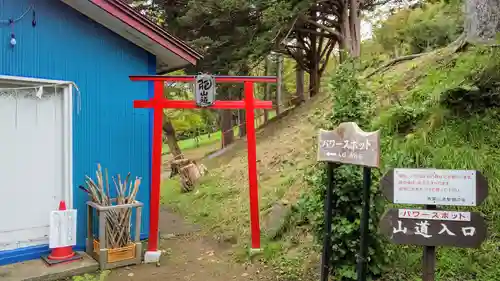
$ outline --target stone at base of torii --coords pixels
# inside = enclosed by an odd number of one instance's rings
[[[159,250],[155,251],[146,251],[144,257],[144,263],[159,263],[161,256],[161,251]]]
[[[263,249],[261,248],[250,248],[249,251],[249,255],[252,257],[256,255],[258,255],[262,253],[263,253]]]

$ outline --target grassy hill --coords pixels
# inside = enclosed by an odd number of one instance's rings
[[[260,208],[264,224],[273,204],[280,203],[293,206],[279,234],[272,237],[263,236],[264,255],[260,258],[273,267],[283,280],[317,280],[319,248],[315,242],[315,233],[320,233],[322,218],[322,189],[321,180],[321,173],[310,173],[311,169],[321,170],[322,166],[315,166],[315,138],[318,127],[334,127],[336,120],[360,119],[365,122],[363,130],[381,129],[382,166],[376,177],[392,167],[419,167],[481,170],[489,180],[490,196],[481,207],[463,209],[483,212],[489,224],[489,238],[480,249],[438,248],[438,280],[455,281],[482,280],[500,280],[498,228],[500,227],[499,206],[500,169],[496,167],[500,161],[499,141],[500,137],[500,49],[487,47],[475,48],[459,53],[444,49],[413,60],[399,64],[369,79],[353,78],[352,72],[340,72],[325,76],[325,83],[336,87],[324,89],[324,93],[288,115],[268,125],[258,133],[258,161]],[[204,225],[207,233],[234,245],[236,258],[243,259],[250,243],[247,171],[246,166],[246,143],[242,140],[233,149],[220,157],[206,162],[211,172],[192,194],[181,194],[177,180],[164,181],[163,201],[191,220]],[[383,241],[383,249],[371,249],[384,257],[385,263],[381,280],[406,281],[419,280],[421,260],[421,247],[396,246]],[[344,280],[350,280],[352,269],[337,268]],[[374,102],[358,104],[360,92]],[[357,232],[356,220],[348,226]],[[347,241],[353,250],[358,245]],[[353,87],[355,79],[359,89]],[[353,176],[352,185],[357,184]],[[384,208],[391,207],[386,202]],[[358,73],[361,78],[365,73]]]

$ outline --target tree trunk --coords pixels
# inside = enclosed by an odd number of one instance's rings
[[[283,58],[281,54],[276,54],[278,68],[277,73],[276,97],[276,102],[275,100],[276,106],[276,114],[278,117],[281,113],[282,103],[282,99],[283,79]]]
[[[319,70],[319,64],[317,48],[316,41],[311,38],[311,49],[314,50],[311,54],[310,68],[309,77],[309,97],[313,97],[317,94],[319,93],[320,85],[321,87],[320,82],[321,74]],[[314,38],[317,36],[313,36]],[[313,44],[314,41],[314,46]]]
[[[500,29],[500,0],[467,0],[465,4],[465,32],[467,36],[466,38],[467,42],[476,43],[495,43],[495,40]]]
[[[345,57],[346,55],[350,55],[352,52],[351,34],[350,29],[349,13],[348,6],[348,0],[344,0],[343,3],[343,7],[341,15],[341,25],[340,27],[342,36],[344,37],[340,40],[340,45],[343,52],[342,54],[341,52],[341,62],[345,61]]]
[[[305,99],[304,88],[304,83],[305,85],[304,76],[304,70],[301,65],[300,63],[296,62],[296,95],[301,102],[307,100]],[[303,59],[303,54],[304,53],[300,52],[298,58],[301,62]],[[296,35],[297,38],[297,42],[301,42],[299,40],[300,35],[298,32]]]
[[[358,58],[360,55],[361,36],[360,31],[360,17],[359,4],[358,0],[350,0],[349,18],[349,22],[351,42],[351,57]]]
[[[220,112],[221,118],[222,144],[222,148],[223,148],[229,145],[234,142],[234,135],[232,123],[232,110],[221,110]]]
[[[309,80],[309,91],[310,97],[314,97],[315,95],[319,93],[319,57],[317,45],[317,36],[312,34],[310,36],[311,44],[309,56],[310,65]]]
[[[244,110],[240,110],[238,111],[239,127],[239,137],[241,138],[245,136],[246,136],[246,111]]]
[[[238,124],[239,128],[238,132],[238,136],[241,138],[245,136],[246,136],[246,110],[242,109],[240,110],[238,110]],[[243,101],[244,97],[243,89],[241,89],[239,95],[241,101],[242,99]]]
[[[304,71],[300,66],[299,64],[296,64],[296,70],[295,68],[296,74],[296,95],[300,102],[302,102],[306,100],[305,98],[304,91]]]
[[[175,133],[175,130],[171,121],[166,115],[164,115],[163,130],[165,132],[168,148],[169,146],[170,153],[172,153],[174,159],[178,159],[181,158],[182,153],[177,141]]]
[[[344,0],[340,18],[341,25],[340,27],[341,33],[343,37],[340,41],[341,49],[345,52],[341,56],[340,61],[343,62],[346,55],[355,58],[359,57],[361,52],[361,20],[358,0]]]
[[[316,84],[317,78],[316,79],[317,74],[316,71],[312,70],[310,73],[309,78],[309,93],[311,97],[314,97],[317,93],[318,92],[318,88]]]

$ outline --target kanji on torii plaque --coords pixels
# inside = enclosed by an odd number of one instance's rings
[[[164,94],[164,82],[195,82],[197,76],[130,76],[131,81],[149,81],[154,83],[154,96],[148,100],[138,100],[134,101],[134,108],[149,108],[153,109],[153,135],[152,166],[151,185],[150,208],[150,226],[148,246],[148,250],[145,257],[145,261],[155,261],[159,260],[158,242],[158,230],[160,199],[161,167],[162,139],[163,109],[167,108],[188,109],[196,109],[205,106],[216,109],[246,109],[246,120],[248,156],[249,191],[250,201],[250,209],[252,244],[252,249],[256,250],[260,249],[260,232],[259,219],[256,147],[256,138],[255,125],[253,121],[255,118],[255,109],[272,109],[272,102],[268,101],[254,100],[254,83],[273,83],[277,82],[277,78],[268,76],[261,77],[243,76],[215,76],[215,83],[243,83],[245,96],[244,100],[234,101],[227,101],[215,100],[211,106],[208,99],[198,103],[194,100],[168,100]]]

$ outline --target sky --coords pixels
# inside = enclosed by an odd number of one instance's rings
[[[371,22],[362,20],[361,23],[361,38],[362,42],[364,40],[371,39],[373,34],[372,31],[372,29],[373,27]]]
[[[390,10],[395,8],[402,9],[408,7],[417,3],[422,0],[399,0],[397,1],[391,1],[375,9],[375,11],[365,15],[364,14],[365,18],[370,18],[371,21],[366,20],[362,20],[361,25],[361,34],[362,40],[370,39],[373,35],[372,31],[374,27],[374,22],[379,22],[386,19],[390,14]]]

